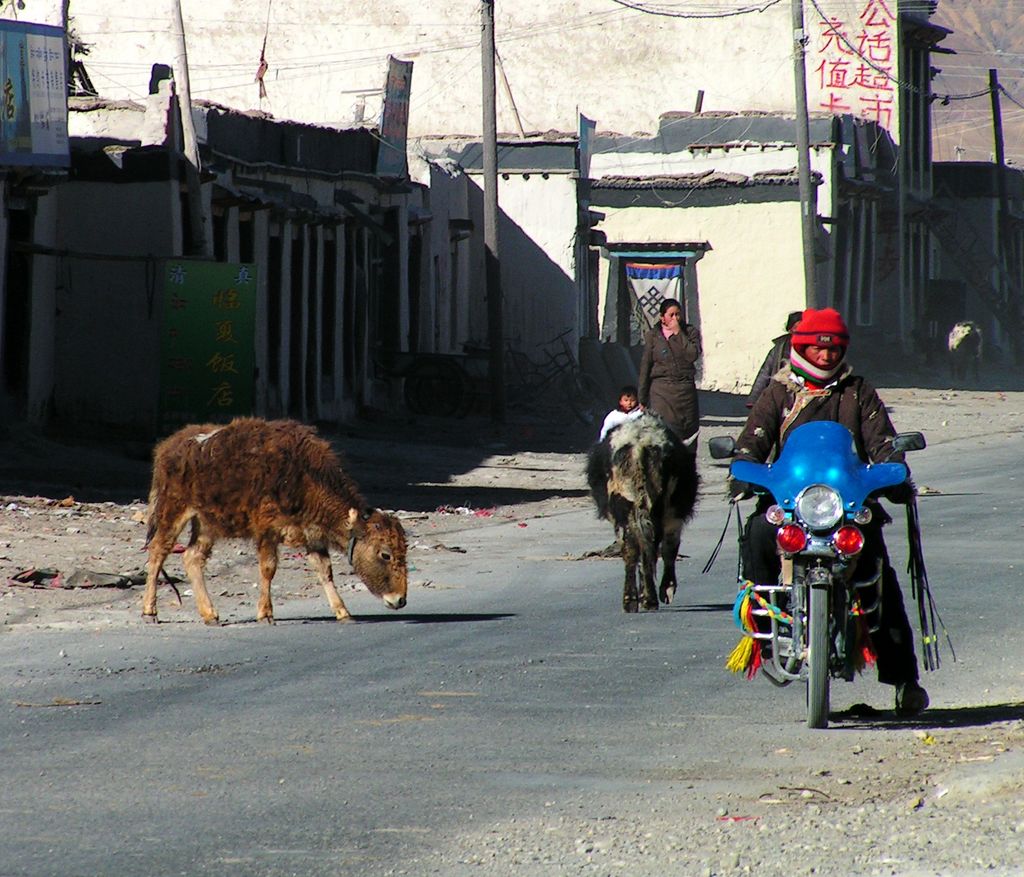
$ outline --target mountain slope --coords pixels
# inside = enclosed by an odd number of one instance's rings
[[[941,0],[932,21],[955,31],[940,44],[943,48],[955,50],[955,55],[933,54],[932,65],[942,71],[933,80],[933,90],[939,97],[933,105],[933,157],[937,161],[974,160],[989,161],[994,155],[993,105],[987,92],[968,100],[961,97],[987,91],[989,84],[989,68],[996,69],[999,83],[1009,94],[1000,94],[1005,154],[1008,163],[1024,166],[1024,26],[1024,0]]]

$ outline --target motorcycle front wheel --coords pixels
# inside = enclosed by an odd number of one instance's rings
[[[828,726],[829,712],[829,688],[830,684],[829,663],[829,589],[825,587],[810,587],[807,624],[808,660],[807,699],[807,725],[811,728],[824,728]]]

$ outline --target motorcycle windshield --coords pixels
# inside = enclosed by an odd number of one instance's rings
[[[836,490],[842,498],[846,511],[854,511],[862,507],[867,497],[877,490],[900,484],[908,477],[908,469],[902,462],[865,464],[857,454],[853,436],[844,425],[830,421],[818,421],[802,425],[793,430],[785,444],[779,457],[773,464],[763,464],[740,460],[731,463],[730,471],[734,478],[769,490],[778,504],[788,509],[793,508],[797,497],[804,488],[814,484],[826,485]]]

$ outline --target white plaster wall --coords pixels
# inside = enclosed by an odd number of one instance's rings
[[[481,133],[480,5],[476,0],[277,0],[272,4],[250,0],[182,0],[192,96],[245,110],[259,109],[286,118],[339,127],[377,121],[388,54],[414,61],[409,121],[411,134]],[[496,3],[496,44],[525,130],[576,130],[576,109],[597,120],[600,130],[655,132],[659,115],[669,110],[691,110],[701,89],[704,110],[791,110],[794,100],[790,4],[780,2],[762,11],[718,20],[647,15],[607,0],[518,0]],[[142,100],[145,96],[153,62],[173,63],[177,53],[171,36],[171,0],[140,5],[136,0],[71,0],[70,10],[76,30],[92,48],[85,64],[101,95]],[[818,0],[817,7],[846,21],[857,21],[864,0]],[[498,87],[498,125],[503,132],[517,131],[511,104]],[[255,77],[265,39],[268,70],[264,78],[268,96],[261,99]],[[47,14],[54,3],[27,0],[23,19]],[[821,26],[816,9],[805,3],[807,33],[817,35]],[[808,86],[812,107],[819,96],[818,78],[808,63]]]
[[[122,102],[105,106],[102,110],[93,111],[82,109],[83,101],[73,98],[69,100],[68,129],[69,138],[100,138],[118,141],[134,141],[139,139],[142,126],[146,116],[144,106],[131,102]]]
[[[500,216],[499,231],[499,252],[503,298],[504,334],[525,350],[531,351],[566,329],[574,329],[569,340],[575,350],[577,321],[577,291],[575,282],[576,180],[567,174],[512,173],[499,175],[498,194]],[[476,175],[471,178],[477,186],[482,186],[482,176]]]
[[[746,393],[771,344],[771,339],[782,332],[788,312],[804,308],[804,293],[799,201],[707,208],[695,207],[682,211],[659,208],[601,208],[607,217],[599,226],[610,242],[629,242],[706,241],[712,248],[697,264],[698,302],[699,324],[704,344],[701,389]],[[602,260],[600,284],[602,303],[607,289],[608,260]]]

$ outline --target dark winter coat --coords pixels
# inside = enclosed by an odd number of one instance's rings
[[[679,333],[666,339],[659,325],[650,330],[646,337],[639,370],[639,399],[642,405],[658,414],[681,440],[686,440],[697,432],[699,425],[698,397],[695,383],[696,363],[702,351],[700,334],[694,325],[684,324]]]
[[[859,456],[865,461],[878,462],[885,460],[903,461],[902,453],[889,457],[892,440],[897,433],[885,407],[873,386],[863,378],[853,374],[848,364],[840,378],[824,390],[807,390],[796,383],[788,366],[784,365],[772,378],[752,409],[737,443],[737,458],[765,462],[775,458],[792,429],[807,422],[828,420],[837,422],[847,427],[853,435]]]

